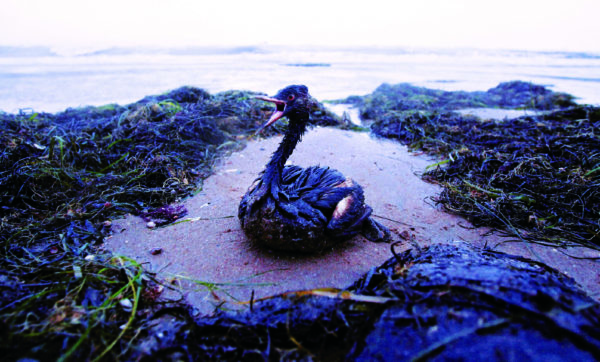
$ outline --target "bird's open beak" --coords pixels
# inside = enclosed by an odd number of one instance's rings
[[[264,96],[257,96],[254,98],[273,103],[276,105],[276,109],[272,114],[269,120],[265,123],[257,130],[255,134],[259,134],[263,130],[284,116],[285,106],[286,108],[286,102],[278,99]]]

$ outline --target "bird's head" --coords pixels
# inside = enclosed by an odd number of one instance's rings
[[[308,88],[303,85],[292,85],[280,90],[274,97],[257,96],[256,98],[273,103],[277,106],[275,110],[268,121],[259,128],[256,133],[260,133],[262,130],[271,125],[281,118],[286,116],[292,122],[304,122],[308,121],[310,111],[313,101],[308,92]]]

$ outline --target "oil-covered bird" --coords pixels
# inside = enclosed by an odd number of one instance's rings
[[[285,164],[307,128],[310,108],[313,101],[305,85],[292,85],[280,90],[274,97],[256,97],[263,100],[274,103],[276,108],[270,118],[257,132],[261,131],[283,117],[287,117],[289,121],[287,129],[281,142],[263,171],[251,186],[241,200],[238,213],[242,228],[250,240],[259,245],[281,250],[309,252],[321,251],[337,243],[360,233],[370,241],[388,241],[390,237],[389,230],[371,218],[372,208],[365,204],[363,188],[351,179],[343,176],[339,171],[326,167],[314,166],[306,168]]]

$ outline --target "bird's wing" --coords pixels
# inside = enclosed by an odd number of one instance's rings
[[[313,166],[305,169],[297,166],[288,166],[284,169],[282,186],[287,194],[297,199],[301,199],[305,202],[314,207],[323,210],[332,210],[336,207],[337,203],[349,194],[353,190],[343,184],[347,179],[338,171],[325,167]]]

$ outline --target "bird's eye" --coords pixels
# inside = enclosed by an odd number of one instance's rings
[[[295,96],[293,94],[289,94],[291,95],[287,95],[289,96],[287,97],[289,101],[290,101],[294,100]]]

